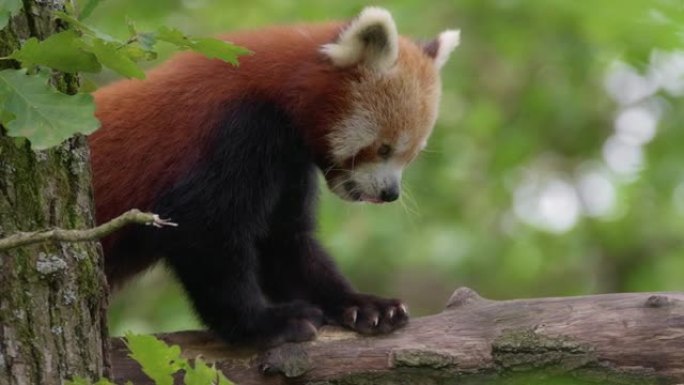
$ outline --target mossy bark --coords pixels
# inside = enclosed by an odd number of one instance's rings
[[[102,259],[97,243],[60,244],[47,243],[0,252],[0,384],[61,384],[63,380],[78,376],[93,378],[101,376],[105,368],[103,343],[107,342],[103,308],[106,304],[105,285],[101,267]],[[91,227],[93,223],[93,211],[88,150],[85,138],[76,137],[51,150],[35,152],[31,150],[26,140],[7,137],[0,126],[0,238],[18,231],[28,231],[52,227],[73,228]],[[63,8],[63,0],[41,1],[25,0],[22,13],[13,18],[5,30],[0,31],[0,56],[5,56],[18,47],[19,43],[32,35],[42,39],[60,28],[50,16],[50,10]],[[55,84],[64,92],[74,92],[78,87],[78,77],[55,73]],[[11,67],[13,62],[0,62],[0,69]]]

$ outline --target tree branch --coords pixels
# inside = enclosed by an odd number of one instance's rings
[[[242,385],[282,385],[299,384],[319,385],[460,384],[477,385],[544,384],[659,385],[684,384],[684,293],[650,293],[616,294],[576,297],[497,301],[482,298],[470,289],[460,288],[454,293],[442,313],[412,320],[407,327],[387,336],[366,337],[338,328],[324,327],[314,342],[283,345],[265,352],[225,346],[208,332],[183,332],[160,335],[168,343],[180,345],[186,358],[200,356],[216,364],[234,383]],[[137,385],[152,385],[129,356],[121,339],[113,338],[112,361],[116,384],[131,380]]]
[[[133,209],[99,226],[90,229],[76,230],[68,230],[57,228],[31,232],[20,232],[9,236],[5,238],[0,239],[0,251],[7,250],[13,248],[47,241],[74,242],[94,241],[106,236],[123,227],[129,224],[143,224],[158,227],[171,226],[175,227],[177,224],[161,218],[155,214],[142,212],[136,209]]]

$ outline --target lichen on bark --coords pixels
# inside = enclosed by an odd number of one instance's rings
[[[492,343],[492,354],[494,362],[504,370],[527,370],[537,368],[543,368],[550,372],[555,367],[564,372],[596,362],[596,358],[591,347],[566,338],[553,338],[539,334],[532,330],[506,330]]]

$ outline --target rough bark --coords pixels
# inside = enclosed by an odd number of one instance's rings
[[[337,328],[324,328],[315,342],[285,345],[266,351],[231,348],[223,345],[206,332],[184,332],[161,335],[167,342],[180,345],[188,359],[200,355],[218,365],[226,375],[240,385],[265,384],[357,385],[410,384],[565,384],[684,384],[684,293],[648,293],[501,301],[483,299],[469,289],[463,288],[456,291],[442,313],[412,320],[407,327],[391,335],[380,337],[363,337]],[[152,384],[129,357],[121,339],[113,339],[112,366],[117,384],[130,379],[137,385]]]
[[[99,248],[95,242],[68,244],[50,242],[0,252],[0,384],[61,384],[62,380],[77,375],[94,378],[102,375],[104,367],[103,343],[107,343],[104,313],[105,295]],[[88,149],[84,137],[75,138],[52,150],[36,152],[32,151],[25,140],[5,137],[0,126],[0,238],[21,231],[29,231],[53,227],[70,228],[92,227],[93,223]],[[6,56],[29,36],[44,38],[59,28],[50,17],[50,9],[62,9],[63,1],[42,1],[24,0],[25,10],[13,19],[5,30],[0,31],[0,56]],[[55,74],[54,81],[62,91],[73,92],[78,88],[77,77]],[[6,68],[14,63],[0,62]]]

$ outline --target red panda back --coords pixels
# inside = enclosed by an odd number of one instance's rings
[[[224,340],[268,345],[312,339],[325,319],[365,334],[387,333],[404,325],[408,318],[406,306],[399,301],[358,293],[340,273],[315,237],[315,197],[318,190],[317,168],[322,171],[332,191],[345,200],[355,201],[388,202],[398,199],[401,172],[423,146],[434,124],[439,97],[438,70],[458,41],[457,31],[443,32],[429,50],[400,37],[389,11],[369,6],[343,28],[341,24],[284,27],[229,35],[225,38],[254,51],[254,55],[242,58],[238,68],[194,54],[181,54],[150,73],[147,79],[120,82],[96,92],[97,114],[104,127],[91,137],[98,223],[133,207],[155,211],[180,223],[178,227],[159,229],[131,226],[105,244],[105,268],[108,281],[115,285],[162,257],[174,271],[203,321]]]
[[[224,36],[227,40],[250,49],[255,54],[241,57],[238,67],[193,53],[182,53],[150,72],[145,80],[124,80],[102,88],[95,93],[96,114],[103,126],[89,137],[92,159],[97,222],[102,223],[132,208],[149,210],[156,196],[171,185],[201,158],[204,146],[211,138],[211,131],[222,117],[222,110],[232,101],[248,97],[266,98],[281,105],[300,121],[295,123],[314,129],[323,126],[322,121],[331,119],[343,109],[344,91],[336,79],[343,71],[333,71],[326,66],[317,47],[332,40],[342,25],[332,24],[279,27],[256,31],[240,32]],[[313,103],[323,107],[317,111],[299,111]],[[319,137],[314,132],[307,137]]]

